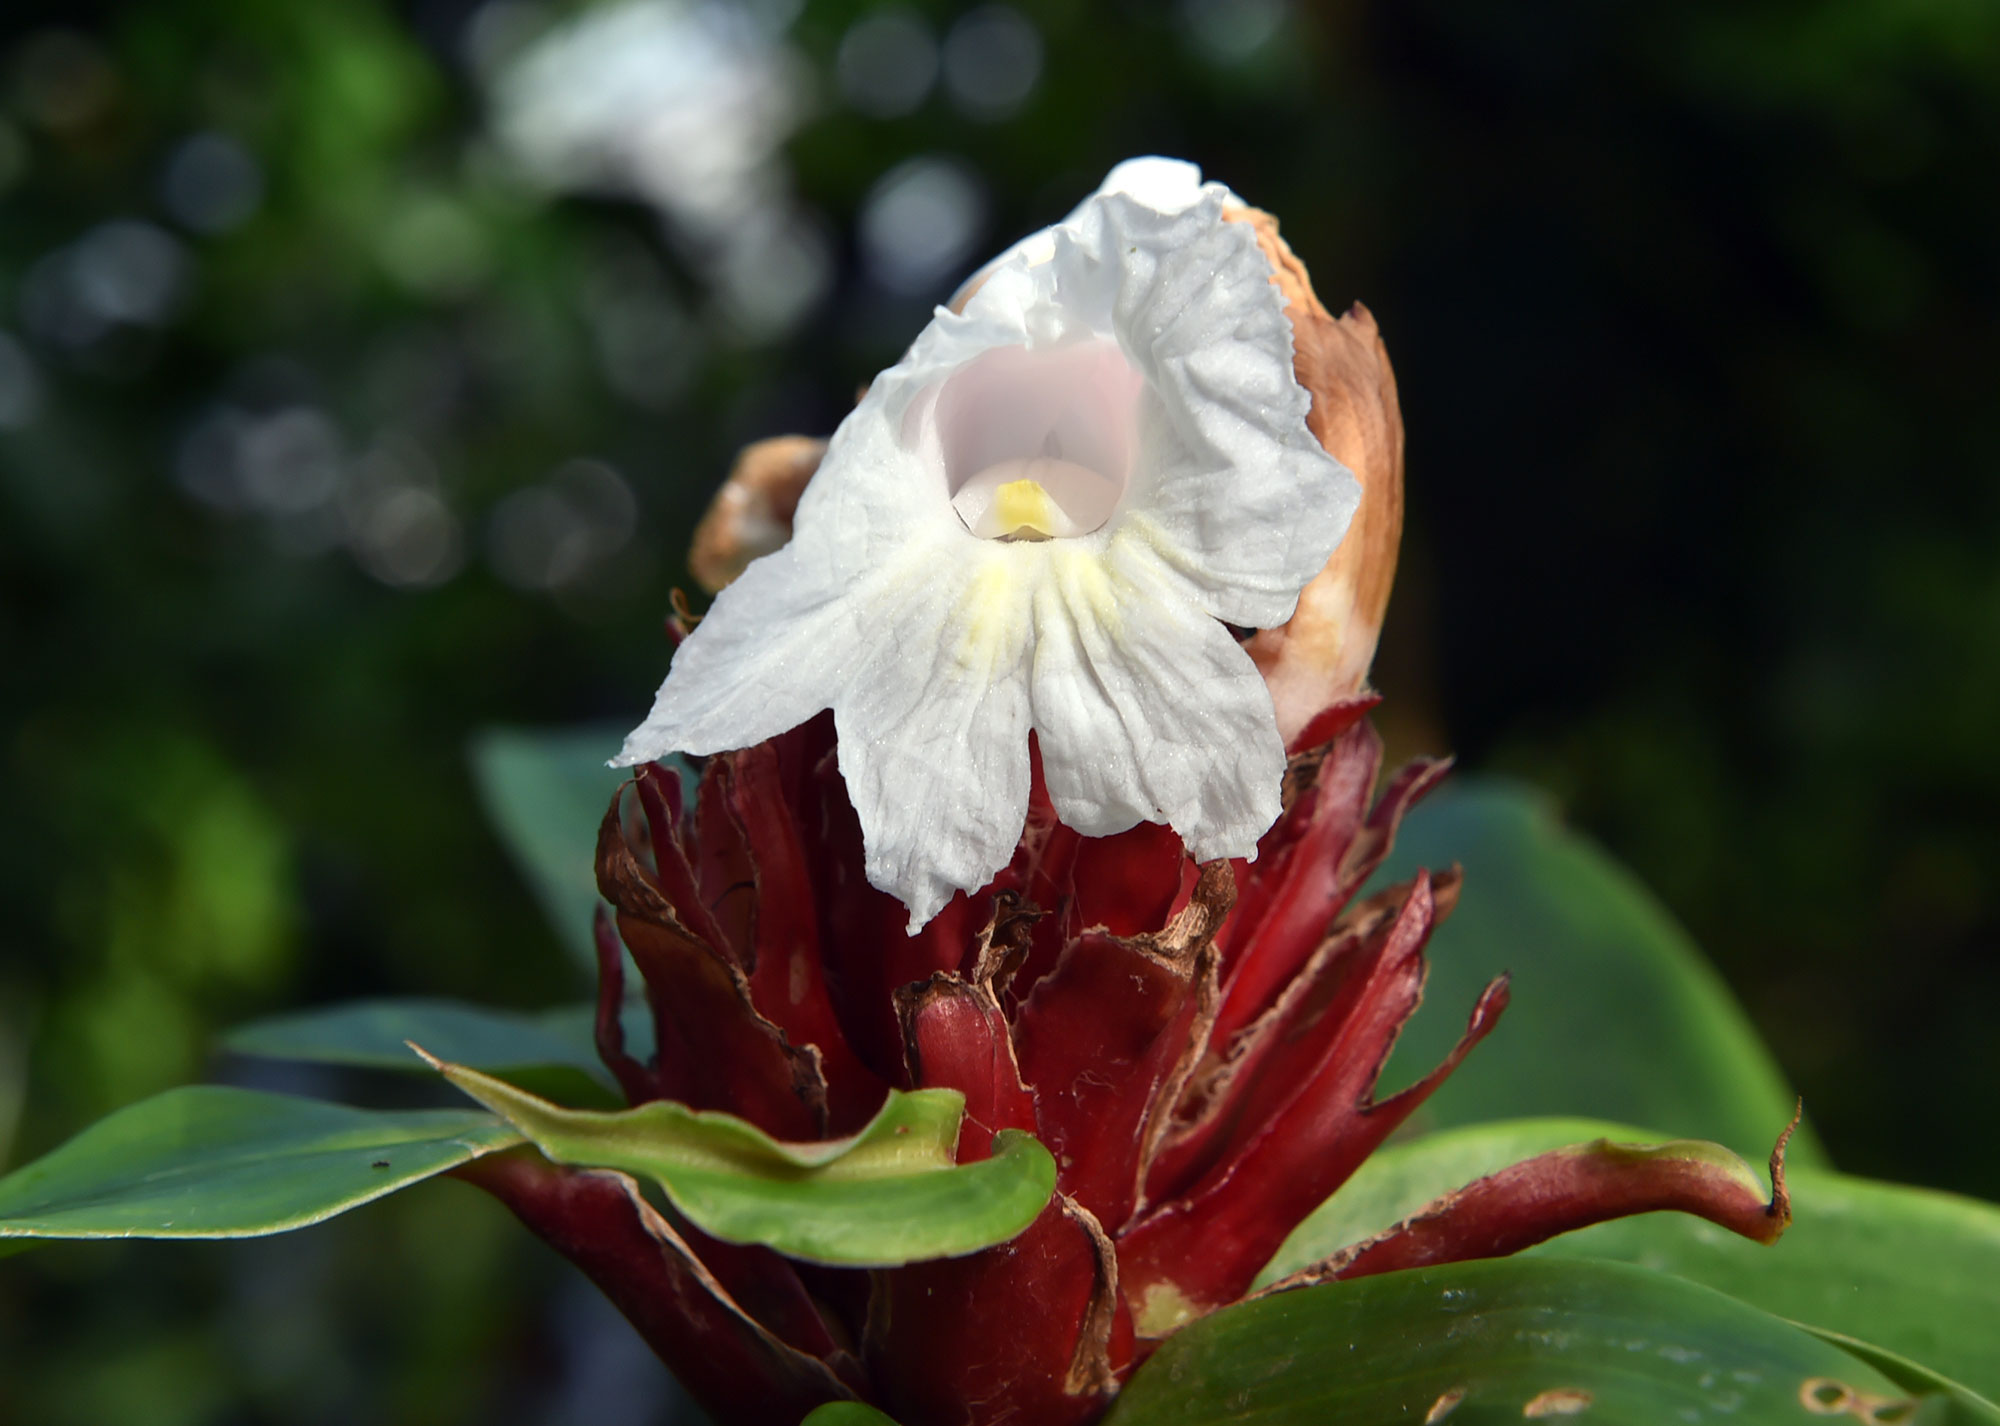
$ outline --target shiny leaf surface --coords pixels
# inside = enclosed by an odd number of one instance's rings
[[[305,1227],[520,1141],[521,1135],[488,1114],[455,1110],[388,1113],[229,1087],[182,1087],[117,1111],[49,1154],[0,1180],[0,1238],[220,1238],[257,1236]]]
[[[1385,1275],[1279,1294],[1217,1313],[1171,1338],[1127,1386],[1106,1426],[1206,1426],[1223,1422],[1283,1426],[1370,1426],[1450,1420],[1457,1423],[1568,1417],[1632,1426],[1726,1419],[1758,1423],[1807,1423],[1831,1414],[1825,1404],[1835,1398],[1878,1413],[1865,1419],[1928,1422],[1971,1420],[1949,1395],[1928,1395],[1915,1405],[1892,1380],[1834,1344],[1709,1288],[1624,1264],[1515,1258]]]

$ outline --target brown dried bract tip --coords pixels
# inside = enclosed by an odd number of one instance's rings
[[[1289,744],[1317,711],[1353,696],[1364,687],[1395,574],[1403,515],[1403,428],[1393,371],[1373,317],[1360,302],[1335,319],[1316,296],[1305,268],[1279,236],[1277,220],[1258,209],[1229,209],[1226,217],[1251,224],[1274,271],[1272,280],[1286,296],[1294,335],[1294,375],[1313,397],[1307,425],[1325,449],[1351,470],[1362,486],[1362,499],[1346,537],[1321,572],[1302,591],[1295,616],[1285,626],[1257,633],[1246,646],[1271,687],[1282,735]]]
[[[751,561],[778,549],[789,540],[797,502],[826,451],[825,440],[801,436],[781,436],[755,442],[742,450],[726,482],[716,493],[695,532],[689,557],[690,569],[697,581],[712,594],[737,578]]]
[[[1803,1118],[1803,1097],[1796,1101],[1794,1117],[1778,1137],[1771,1154],[1768,1167],[1772,1190],[1771,1198],[1765,1213],[1778,1224],[1778,1232],[1789,1226],[1792,1220],[1791,1201],[1785,1175],[1785,1162],[1788,1146]]]

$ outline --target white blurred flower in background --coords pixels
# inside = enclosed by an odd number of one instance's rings
[[[487,78],[491,131],[504,152],[544,190],[629,196],[647,204],[663,218],[670,239],[715,291],[727,316],[750,338],[771,339],[790,329],[824,297],[832,277],[831,247],[820,222],[796,197],[781,148],[807,112],[811,86],[804,62],[783,39],[784,9],[706,0],[615,0],[567,19],[524,43],[509,43],[524,17],[516,0],[501,0],[479,13],[470,35],[474,58]]]

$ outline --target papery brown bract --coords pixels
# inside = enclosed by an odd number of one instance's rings
[[[1361,698],[1314,717],[1286,775],[1285,810],[1252,863],[1193,865],[1171,833],[1147,825],[1108,839],[1083,839],[1056,821],[1038,779],[1017,857],[989,888],[955,900],[915,937],[898,902],[868,886],[827,717],[766,744],[710,759],[687,794],[674,771],[647,767],[602,823],[598,877],[617,920],[601,927],[600,1050],[628,1095],[731,1110],[781,1137],[837,1136],[865,1122],[889,1088],[953,1087],[967,1098],[960,1158],[982,1157],[999,1128],[1033,1131],[1057,1157],[1057,1195],[1026,1233],[979,1254],[868,1273],[793,1263],[766,1249],[717,1243],[647,1206],[619,1175],[578,1174],[520,1154],[466,1171],[595,1278],[721,1423],[794,1420],[817,1401],[857,1395],[913,1426],[1089,1422],[1105,1411],[1119,1382],[1165,1333],[1243,1296],[1284,1237],[1420,1105],[1494,1023],[1506,1001],[1504,979],[1479,998],[1457,1050],[1419,1082],[1378,1100],[1376,1084],[1397,1034],[1422,997],[1424,944],[1457,893],[1452,869],[1355,899],[1389,851],[1400,816],[1444,771],[1418,763],[1376,788],[1380,749]],[[1732,1227],[1782,1220],[1735,1181],[1684,1162],[1545,1158],[1487,1182],[1301,1282],[1511,1250],[1582,1223],[1654,1206],[1687,1207]],[[660,1049],[644,1066],[627,1054],[618,1030],[623,939],[643,977]]]

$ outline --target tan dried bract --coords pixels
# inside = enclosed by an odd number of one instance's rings
[[[781,436],[758,441],[742,450],[726,482],[715,495],[695,532],[688,562],[695,579],[712,594],[737,578],[752,560],[779,549],[790,539],[797,502],[827,449],[825,440],[801,436]]]
[[[1392,367],[1372,314],[1358,302],[1336,319],[1314,293],[1307,270],[1281,238],[1275,217],[1248,207],[1227,212],[1230,219],[1250,223],[1274,271],[1273,281],[1285,295],[1294,332],[1294,375],[1313,398],[1307,425],[1327,451],[1349,468],[1362,486],[1362,499],[1347,535],[1322,571],[1302,591],[1295,617],[1282,627],[1257,633],[1246,646],[1271,687],[1281,731],[1288,744],[1317,711],[1354,695],[1365,685],[1395,574],[1402,526],[1404,432]]]

